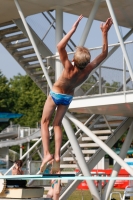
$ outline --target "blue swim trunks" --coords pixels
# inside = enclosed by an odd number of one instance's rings
[[[58,93],[51,91],[50,92],[50,96],[51,96],[53,100],[56,105],[69,105],[71,102],[73,98],[73,96],[71,95],[64,94]]]

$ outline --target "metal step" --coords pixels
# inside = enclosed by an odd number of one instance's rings
[[[25,63],[30,62],[37,61],[37,56],[34,56],[30,57],[25,57],[27,58],[21,57],[19,61],[20,62]]]
[[[31,73],[31,75],[36,76],[40,76],[44,75],[44,73],[41,69],[40,71],[35,71]]]
[[[75,168],[74,169],[78,167],[76,164],[60,164],[60,168],[63,169],[69,168],[67,169],[71,168]]]
[[[0,30],[0,35],[4,35],[11,34],[16,32],[20,32],[20,29],[16,26],[8,28],[7,28]]]
[[[108,122],[109,121],[123,121],[125,118],[126,117],[118,116],[105,116]],[[105,120],[106,119],[102,118],[98,121],[103,122],[105,122]]]
[[[42,69],[40,65],[40,63],[36,63],[34,64],[29,64],[25,65],[25,68],[30,70],[31,69],[38,69],[38,68]],[[44,63],[45,65],[45,62]]]
[[[8,37],[3,37],[1,40],[8,43],[9,42],[17,41],[18,40],[27,39],[27,37],[22,33],[20,34]]]
[[[82,137],[82,141],[92,141],[92,138],[88,137]],[[99,136],[98,138],[102,140],[103,140],[103,141],[108,139],[108,136]]]
[[[6,47],[10,49],[17,49],[25,47],[29,47],[32,46],[30,42],[31,41],[23,41],[25,42],[20,42],[13,44],[8,44]]]
[[[33,48],[29,48],[31,49],[28,49],[20,51],[17,50],[13,52],[13,55],[18,56],[22,56],[31,54],[35,54],[35,52]]]
[[[63,161],[74,161],[74,158],[72,157],[65,157],[64,156]],[[84,157],[87,162],[89,159],[89,157]],[[76,159],[76,158],[75,157],[75,159]]]
[[[111,133],[111,131],[109,130],[94,130],[91,132],[97,135],[112,134]],[[114,131],[113,129],[112,131]]]
[[[107,124],[98,124],[94,125],[94,128],[102,128],[100,129],[104,128],[108,128]],[[120,123],[113,123],[109,125],[114,128],[114,127],[118,127]]]
[[[9,21],[7,22],[1,23],[0,26],[1,27],[12,25],[14,25],[13,21]]]
[[[89,147],[99,147],[99,145],[95,143],[82,143],[84,144],[80,144],[78,145],[82,148]]]
[[[82,153],[85,154],[93,154],[98,150],[94,149],[89,149],[91,150],[82,150]],[[71,152],[74,154],[74,151]]]

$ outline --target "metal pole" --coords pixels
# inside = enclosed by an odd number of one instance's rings
[[[63,13],[61,9],[59,8],[57,8],[56,11],[56,47],[57,45],[63,37]],[[59,57],[56,57],[55,64],[56,62],[55,75],[55,80],[57,80],[61,74],[63,69],[63,67],[60,61]],[[57,48],[56,50],[56,54],[58,54]]]
[[[52,88],[52,83],[48,75],[43,62],[38,50],[37,46],[34,40],[28,25],[23,14],[19,4],[18,0],[14,0],[16,6],[18,11],[23,23],[28,35],[34,49],[37,57],[40,63],[40,64],[45,76],[50,88]]]
[[[99,68],[99,94],[102,94],[102,83],[101,78],[102,80],[101,73],[101,65]]]
[[[80,147],[79,146],[77,139],[74,133],[70,123],[68,119],[65,117],[64,117],[62,122],[65,130],[66,132],[72,147],[79,165],[84,176],[91,176],[91,174],[88,169],[87,164],[83,155]],[[95,185],[93,181],[87,181],[87,183],[91,192],[92,196],[94,200],[100,200],[100,196]]]
[[[101,140],[86,127],[78,120],[73,116],[69,113],[67,111],[66,116],[75,124],[85,133],[96,143],[109,155],[115,160],[124,168],[125,168],[128,173],[133,176],[133,169],[126,163],[111,149]]]
[[[125,140],[120,152],[119,156],[123,159],[125,158],[128,150],[133,139],[133,122],[131,125],[128,133]],[[108,199],[114,184],[115,180],[110,180],[106,186],[104,190],[104,192],[102,196],[102,200],[106,200]],[[111,176],[112,177],[117,177],[119,171],[121,167],[117,162],[116,162],[113,169]]]
[[[120,31],[118,27],[118,24],[116,19],[115,14],[113,10],[112,4],[111,4],[110,0],[106,0],[107,5],[111,16],[113,20],[114,28],[115,26],[116,33],[118,37],[118,39],[120,43],[122,50],[126,63],[129,70],[130,75],[133,82],[133,74],[130,61],[127,54],[124,44],[123,40],[121,36]]]
[[[123,58],[123,90],[125,93],[126,89],[126,65],[124,57]]]
[[[79,43],[78,46],[84,46],[85,43],[89,32],[93,21],[96,13],[98,9],[99,5],[101,1],[102,0],[95,0],[94,4],[89,16],[87,21],[86,24],[85,28],[82,35]]]

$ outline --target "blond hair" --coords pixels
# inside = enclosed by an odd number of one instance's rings
[[[73,60],[74,60],[75,66],[80,69],[84,69],[86,66],[90,61],[91,56],[89,50],[86,48],[81,46],[77,46],[79,47],[76,47],[76,49]]]

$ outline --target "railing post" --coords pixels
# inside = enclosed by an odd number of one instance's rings
[[[133,72],[130,61],[128,57],[127,51],[126,51],[123,40],[121,36],[120,31],[118,27],[118,25],[115,15],[112,5],[110,0],[106,0],[107,5],[111,16],[113,21],[113,22],[116,32],[117,35],[120,43],[123,54],[128,68],[130,76],[131,76],[131,80],[133,81]]]
[[[101,74],[101,65],[99,68],[99,94],[102,94],[102,87]]]
[[[125,93],[126,89],[126,65],[124,55],[123,57],[123,90]]]

